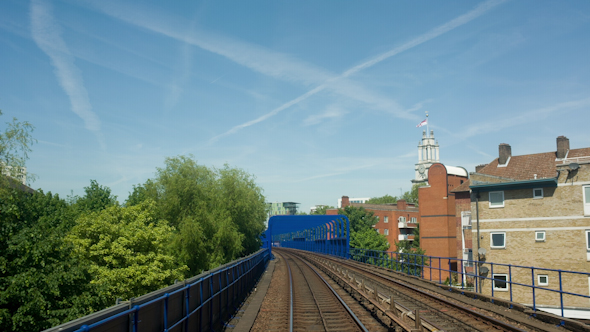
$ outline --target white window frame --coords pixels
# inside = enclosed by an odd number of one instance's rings
[[[384,216],[384,223],[388,223],[389,221],[388,220],[388,216]]]
[[[375,216],[377,219],[378,224],[381,220],[380,217],[381,216]]]
[[[505,204],[505,202],[504,191],[491,191],[488,193],[489,207],[490,208],[503,208]],[[492,194],[496,194],[499,193],[501,194],[501,200],[502,200],[501,204],[494,204],[493,206],[491,198]]]
[[[583,199],[584,215],[586,216],[590,216],[590,199],[586,194],[586,189],[589,188],[590,188],[590,185],[584,185],[582,186],[583,194]],[[587,202],[588,200],[588,204]]]
[[[502,276],[506,278],[505,281],[505,286],[504,288],[500,287],[496,287],[496,280],[492,280],[493,287],[494,291],[508,291],[509,289],[509,281],[508,274],[493,274],[492,277],[494,279],[498,279],[498,277],[502,277]]]
[[[417,218],[415,217],[411,217],[411,223],[417,223]]]
[[[545,242],[546,238],[546,232],[544,231],[535,231],[535,241],[538,242]],[[539,234],[542,234],[542,239],[539,239]]]
[[[380,234],[380,229],[377,228],[375,229],[378,234]]]
[[[389,229],[384,229],[384,235],[387,235],[385,236],[389,235]]]
[[[587,252],[590,252],[590,230],[585,230],[586,247]]]
[[[490,232],[490,248],[495,249],[505,249],[506,247],[506,232]],[[496,234],[502,234],[504,239],[503,244],[502,246],[494,246],[493,241],[493,235],[495,235]]]
[[[543,188],[534,188],[533,191],[533,199],[542,199],[544,196],[544,192]],[[537,191],[540,190],[540,195],[536,195],[536,191]]]
[[[406,217],[402,216],[400,216],[398,220],[400,221],[398,222],[406,222]]]
[[[537,285],[540,286],[548,286],[549,284],[549,282],[548,275],[537,275]],[[544,277],[546,278],[546,280],[545,282],[541,282],[541,278]]]

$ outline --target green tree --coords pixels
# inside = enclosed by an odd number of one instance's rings
[[[317,206],[313,213],[310,214],[315,215],[325,215],[327,210],[330,209],[334,209],[334,207],[333,206],[323,205],[319,205],[321,206]]]
[[[418,205],[418,192],[419,188],[426,185],[425,183],[421,183],[419,184],[414,184],[410,192],[405,192],[402,198],[406,200],[407,202],[412,203]]]
[[[22,176],[22,168],[25,167],[26,160],[28,160],[32,145],[37,142],[31,134],[35,128],[28,122],[20,122],[15,118],[13,118],[11,123],[7,121],[5,131],[0,133],[0,174],[5,174],[15,178]],[[30,175],[26,178],[29,180],[33,179],[34,175]],[[0,116],[3,114],[0,110]]]
[[[260,236],[264,230],[264,222],[266,218],[266,208],[262,191],[255,183],[253,177],[241,170],[231,168],[226,165],[221,169],[211,169],[198,164],[190,157],[181,156],[166,159],[164,167],[158,169],[152,185],[145,184],[145,194],[156,201],[160,217],[169,221],[171,225],[177,228],[171,249],[190,269],[193,274],[215,267],[258,249],[260,245]]]
[[[125,203],[126,207],[137,205],[142,202],[146,201],[148,199],[157,197],[156,189],[154,184],[152,180],[148,179],[145,184],[133,185],[133,191],[129,195]]]
[[[149,199],[139,204],[131,207],[110,206],[100,211],[84,214],[76,220],[76,224],[66,237],[66,241],[72,245],[73,249],[72,255],[89,266],[89,271],[92,276],[91,283],[99,286],[103,296],[113,302],[116,298],[127,299],[145,294],[171,284],[176,279],[183,279],[188,268],[182,265],[178,266],[173,256],[166,253],[166,246],[171,241],[173,229],[166,221],[157,219],[155,203]],[[97,310],[102,308],[92,308]]]
[[[387,194],[381,197],[374,197],[367,201],[366,203],[369,204],[387,204],[396,203],[398,199],[396,196],[391,196]]]
[[[351,231],[350,238],[350,246],[354,248],[370,249],[375,250],[386,250],[389,248],[389,244],[385,236],[376,232],[376,230],[372,227],[377,224],[378,220],[372,211],[368,211],[362,207],[347,206],[344,208],[338,210],[340,214],[347,216],[350,222],[350,227]]]
[[[221,189],[221,195],[224,206],[227,210],[232,221],[237,227],[237,231],[244,236],[242,241],[243,251],[239,254],[243,256],[254,252],[259,249],[262,244],[260,237],[265,230],[265,220],[267,216],[265,199],[262,193],[262,189],[255,184],[255,178],[241,169],[231,168],[226,164],[223,168],[219,170],[219,181]]]
[[[73,199],[74,205],[79,212],[82,213],[98,212],[110,206],[113,206],[118,204],[116,196],[112,195],[109,187],[99,185],[96,180],[90,180],[90,186],[84,188],[85,194],[83,197],[77,197]]]
[[[104,306],[104,299],[96,295],[96,286],[90,283],[91,278],[86,266],[69,255],[74,248],[65,242],[64,238],[74,223],[74,215],[68,204],[57,195],[45,194],[41,191],[30,193],[4,185],[0,189],[0,207],[2,219],[0,226],[0,331],[39,331],[90,313],[92,307]]]
[[[421,266],[427,265],[424,256],[425,250],[420,247],[420,234],[419,223],[416,228],[412,230],[414,237],[414,241],[404,240],[395,243],[397,252],[401,254],[401,257],[397,263],[396,269],[407,273],[411,273],[416,275],[420,275],[422,270]]]

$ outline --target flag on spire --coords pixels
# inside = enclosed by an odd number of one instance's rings
[[[428,121],[428,119],[426,119],[424,120],[417,125],[416,127],[421,127],[427,125]]]

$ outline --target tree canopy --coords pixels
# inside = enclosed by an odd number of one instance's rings
[[[386,251],[389,247],[389,244],[385,236],[376,232],[376,230],[372,227],[377,224],[378,219],[373,212],[367,210],[362,207],[347,206],[344,208],[338,210],[338,213],[347,216],[350,222],[350,227],[351,231],[350,238],[350,246],[354,248],[358,248],[378,250]]]
[[[32,149],[32,145],[38,141],[31,136],[34,129],[33,125],[27,122],[20,122],[14,117],[11,122],[7,122],[4,132],[0,132],[0,174],[8,175],[14,178],[19,178],[21,175],[21,171],[29,157],[28,156]],[[29,175],[29,180],[35,176]],[[3,114],[0,110],[0,116]]]

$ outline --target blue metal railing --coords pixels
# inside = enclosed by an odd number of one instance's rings
[[[174,285],[143,296],[127,304],[121,304],[59,326],[50,329],[45,331],[79,332],[122,331],[142,332],[147,331],[186,331],[190,330],[203,331],[220,330],[234,312],[264,271],[270,258],[270,253],[268,249],[262,249],[256,253],[237,261],[232,262],[213,270],[199,275],[187,280],[182,284]]]
[[[539,307],[539,292],[546,292],[557,294],[559,298],[561,316],[565,317],[564,313],[565,307],[564,296],[581,299],[590,299],[589,295],[577,293],[563,289],[565,285],[573,287],[585,284],[590,276],[590,272],[584,272],[497,263],[484,261],[466,260],[450,257],[442,257],[421,255],[417,254],[350,248],[350,258],[357,261],[388,268],[400,272],[419,277],[461,289],[472,290],[476,293],[483,293],[485,281],[489,279],[490,296],[508,293],[511,303],[514,299],[513,288],[518,287],[530,290],[530,297],[532,301],[532,308],[535,312]],[[552,288],[548,287],[550,277],[557,279],[558,283]],[[536,277],[543,276],[546,282],[540,285]],[[590,309],[588,302],[579,306]],[[527,294],[520,293],[520,298],[526,298]],[[578,279],[584,278],[584,282],[580,283]],[[547,295],[543,302],[547,302]],[[577,302],[573,299],[570,303]],[[477,273],[478,269],[480,273],[478,277]],[[578,304],[583,301],[577,300]]]

